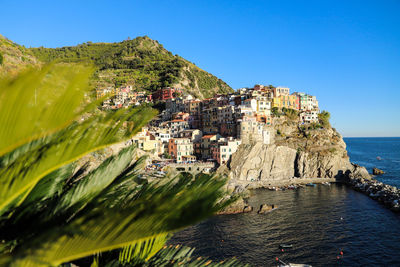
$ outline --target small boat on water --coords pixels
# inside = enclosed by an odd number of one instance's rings
[[[321,184],[329,186],[332,184],[329,182],[324,182]]]
[[[314,186],[317,186],[313,183],[307,183],[306,186],[316,187]]]
[[[312,267],[311,265],[305,264],[299,264],[293,263],[283,264],[281,263],[277,266],[282,267]]]
[[[287,248],[291,248],[294,246],[291,244],[280,244],[279,247],[280,249]]]
[[[278,258],[276,258],[278,262],[278,267],[312,267],[311,265],[305,264],[288,263],[286,263]]]

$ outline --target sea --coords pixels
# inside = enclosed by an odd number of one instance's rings
[[[272,191],[261,189],[252,191],[249,202],[254,208],[265,203],[277,205],[278,208],[266,214],[252,213],[214,216],[198,224],[187,228],[175,234],[169,242],[171,244],[179,244],[196,248],[193,256],[205,256],[215,261],[219,261],[235,257],[238,261],[255,266],[278,266],[277,259],[287,263],[301,263],[316,266],[400,266],[400,215],[393,212],[361,193],[355,191],[345,185],[333,184],[329,185],[319,185],[296,190]],[[377,167],[387,172],[375,178],[385,183],[400,187],[400,138],[344,138],[351,161],[366,167],[371,172],[373,167]],[[279,249],[280,244],[290,244],[293,248]]]
[[[388,138],[344,138],[345,144],[346,142],[349,157],[351,162],[356,163],[367,168],[368,172],[372,173],[372,168],[376,167],[386,172],[385,174],[374,177],[376,179],[384,183],[400,188],[400,137],[392,137]]]

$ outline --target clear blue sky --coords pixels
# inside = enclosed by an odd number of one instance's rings
[[[87,41],[100,42],[116,42],[131,37],[146,35],[161,42],[168,50],[180,55],[224,80],[234,88],[251,86],[258,83],[290,87],[292,91],[303,91],[317,96],[321,108],[330,111],[332,116],[331,123],[345,136],[400,136],[400,0],[352,1],[253,1],[249,0],[205,1],[175,0],[163,1],[99,1],[28,1],[0,0],[0,33],[12,40],[28,47],[33,46],[56,47],[74,45]]]

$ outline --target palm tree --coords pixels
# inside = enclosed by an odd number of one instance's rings
[[[134,146],[129,146],[103,160],[96,168],[90,168],[89,164],[82,163],[89,152],[99,151],[112,144],[121,142],[138,132],[156,113],[152,108],[138,108],[108,113],[99,112],[95,107],[100,103],[88,101],[89,90],[88,81],[93,71],[87,66],[48,65],[39,70],[28,70],[16,78],[0,81],[0,266],[55,266],[100,253],[124,247],[118,260],[110,261],[113,266],[127,264],[151,265],[156,262],[171,266],[171,259],[189,263],[190,251],[186,248],[174,249],[168,248],[161,250],[170,234],[177,230],[204,219],[229,204],[233,200],[224,200],[224,180],[213,176],[199,175],[194,179],[188,174],[150,183],[140,177],[144,161],[143,157],[137,158]],[[192,264],[204,264],[200,260]]]

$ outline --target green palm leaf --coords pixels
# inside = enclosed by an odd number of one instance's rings
[[[246,264],[242,264],[234,259],[218,262],[214,262],[206,257],[193,257],[192,255],[195,249],[178,245],[176,246],[168,245],[170,246],[166,246],[158,252],[146,262],[140,266],[156,266],[161,267],[166,266],[170,267],[177,266],[181,266],[198,267],[202,266],[219,267],[231,267],[250,266]],[[112,262],[106,265],[108,267],[132,266],[136,266],[133,264],[120,264],[116,262]]]
[[[136,148],[132,146],[122,150],[117,156],[112,156],[105,160],[100,166],[90,173],[83,179],[79,180],[76,184],[60,198],[54,210],[54,213],[65,210],[78,204],[81,209],[86,203],[88,203],[102,191],[111,184],[116,177],[126,169],[131,162]]]
[[[120,253],[119,258],[119,262],[124,265],[129,264],[142,264],[156,254],[164,245],[168,238],[168,234],[161,234],[157,236],[140,242],[136,242],[128,246],[124,247]]]
[[[134,147],[125,148],[116,156],[111,156],[96,169],[85,175],[74,173],[75,161],[84,155],[122,141],[137,133],[155,114],[155,110],[143,107],[106,113],[93,110],[96,103],[83,105],[89,70],[85,67],[76,67],[74,72],[68,66],[46,66],[40,71],[30,71],[12,81],[0,81],[0,123],[11,127],[0,130],[0,241],[0,265],[19,266],[53,266],[91,255],[127,246],[123,259],[135,258],[140,262],[154,254],[170,233],[206,218],[230,203],[234,199],[224,200],[224,180],[217,177],[200,175],[195,178],[183,174],[173,179],[166,179],[149,184],[138,177],[145,158],[133,162]],[[34,122],[26,123],[27,119]]]
[[[0,175],[3,185],[0,189],[0,214],[5,212],[5,208],[34,186],[40,179],[63,165],[70,163],[88,153],[105,147],[111,144],[119,142],[137,133],[142,126],[154,116],[155,111],[149,108],[138,109],[137,108],[130,111],[121,111],[101,116],[93,116],[79,123],[75,123],[59,132],[26,145],[26,152],[13,160],[3,160],[5,163],[0,170]],[[133,125],[129,129],[121,130],[122,125],[126,120]],[[5,158],[11,158],[7,154]]]
[[[84,111],[81,107],[83,103],[84,94],[88,92],[88,79],[92,72],[91,68],[78,65],[73,68],[63,65],[56,66],[52,65],[48,65],[39,70],[30,70],[13,79],[0,81],[0,125],[4,125],[0,129],[0,156],[10,151],[23,144],[39,138],[60,129],[64,127]]]
[[[203,176],[193,181],[187,177],[182,177],[177,181],[172,181],[163,185],[155,184],[144,185],[125,209],[107,208],[105,204],[101,207],[88,205],[81,212],[82,216],[73,220],[67,225],[50,229],[34,239],[23,243],[23,247],[17,248],[12,256],[16,263],[24,263],[28,262],[43,263],[50,265],[55,265],[99,252],[106,251],[129,245],[135,242],[143,241],[161,234],[166,234],[206,218],[228,203],[218,203],[224,194],[221,189],[226,181],[213,177]]]

